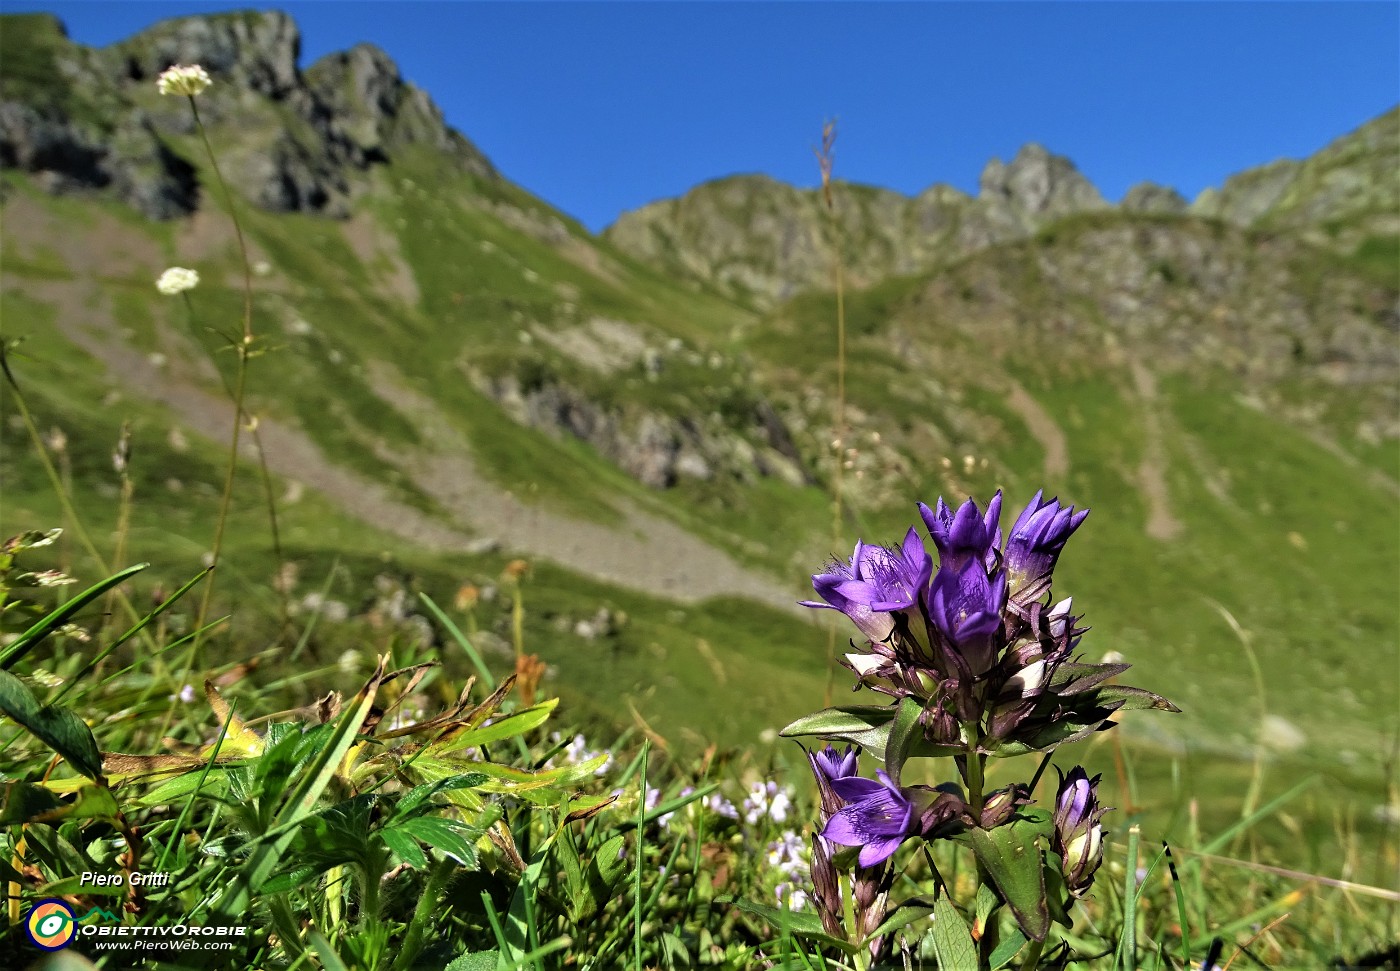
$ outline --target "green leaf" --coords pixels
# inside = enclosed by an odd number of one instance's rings
[[[889,776],[896,786],[900,784],[900,778],[904,761],[908,757],[911,745],[922,733],[918,731],[918,721],[923,709],[920,703],[912,697],[905,697],[897,707],[897,712],[887,738],[884,758]]]
[[[504,739],[520,735],[533,729],[544,723],[557,705],[559,699],[550,699],[533,706],[498,718],[480,727],[456,731],[430,745],[429,749],[433,754],[441,755],[469,747],[479,747]]]
[[[6,782],[0,792],[0,826],[31,823],[41,816],[58,818],[63,815],[64,805],[56,795],[45,787],[25,782]]]
[[[604,842],[595,852],[588,866],[587,875],[588,893],[592,896],[595,909],[601,909],[614,895],[626,872],[626,860],[622,857],[621,852],[625,844],[625,836],[617,835]]]
[[[332,945],[322,934],[314,930],[309,935],[308,942],[320,961],[324,971],[350,971],[342,960]]]
[[[453,857],[464,867],[475,868],[477,864],[477,856],[474,843],[465,836],[457,823],[438,817],[419,817],[401,824],[397,829],[421,840],[431,846]]]
[[[0,709],[69,762],[78,772],[92,779],[98,779],[102,773],[102,757],[94,738],[86,724],[70,709],[58,705],[42,706],[26,685],[7,671],[0,670]]]
[[[788,932],[840,950],[851,955],[860,949],[856,946],[830,936],[825,932],[819,916],[811,911],[792,911],[754,903],[739,898],[721,897],[716,901],[731,904],[737,909],[761,918],[776,930]]]
[[[390,851],[401,861],[420,870],[426,868],[428,862],[426,856],[417,842],[411,835],[398,828],[384,828],[378,834]]]
[[[1041,853],[1038,842],[1049,824],[1043,810],[1037,813],[1018,816],[1008,823],[990,830],[971,829],[961,838],[970,844],[979,861],[994,882],[1000,895],[1007,903],[1021,928],[1031,940],[1044,941],[1050,925]]]
[[[282,857],[297,835],[298,827],[305,821],[355,741],[359,730],[370,711],[385,673],[385,659],[381,658],[375,672],[334,724],[333,733],[316,758],[303,772],[297,788],[283,806],[275,827],[259,836],[253,845],[247,861],[224,890],[210,912],[213,919],[221,922],[235,920],[249,911],[253,897],[276,869]]]
[[[202,790],[200,784],[202,770],[197,769],[184,775],[168,780],[135,800],[136,804],[143,807],[150,807],[174,803],[198,789],[206,796],[221,796],[227,785],[227,769],[212,769],[205,778]]]
[[[921,896],[906,899],[866,938],[869,940],[883,936],[928,916],[936,910],[936,902],[931,898]]]
[[[8,671],[13,665],[51,633],[60,628],[75,614],[86,605],[131,576],[147,568],[150,564],[142,563],[131,566],[100,582],[57,608],[33,625],[12,644],[0,659],[0,671]]]
[[[1007,965],[1027,942],[1026,936],[1018,929],[1013,929],[1011,933],[1002,940],[990,955],[990,968],[994,971]]]
[[[484,773],[474,772],[454,775],[415,787],[402,795],[395,805],[391,821],[395,821],[430,811],[433,807],[429,801],[432,797],[444,792],[461,789],[474,788],[486,782],[489,778]]]
[[[443,971],[496,971],[500,960],[500,955],[498,949],[492,949],[488,951],[466,953],[453,960],[445,967]]]
[[[964,918],[945,893],[939,896],[934,906],[934,917],[930,934],[938,961],[939,968],[951,971],[970,971],[979,967],[977,949]]]
[[[794,721],[779,733],[784,737],[796,738],[814,736],[833,741],[843,741],[858,745],[864,750],[883,758],[891,726],[896,714],[895,705],[879,706],[841,706],[825,709]]]
[[[1000,906],[1002,902],[991,885],[984,882],[978,886],[975,904],[976,908],[974,926],[980,937],[985,931],[988,919],[995,910]]]
[[[1180,709],[1166,698],[1141,688],[1119,685],[1111,685],[1099,689],[1096,695],[1098,703],[1121,711],[1151,709],[1179,713]]]

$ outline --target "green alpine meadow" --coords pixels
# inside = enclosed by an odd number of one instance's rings
[[[80,46],[50,14],[0,15],[0,885],[0,967],[503,971],[507,969],[1167,969],[1400,967],[1400,106],[1299,160],[1261,161],[1194,199],[1146,182],[1111,204],[1071,161],[1035,143],[985,166],[976,196],[939,183],[914,196],[840,180],[836,125],[815,123],[817,189],[733,174],[624,214],[599,235],[512,182],[370,43],[302,65],[297,24],[279,12],[170,19],[104,49]]]

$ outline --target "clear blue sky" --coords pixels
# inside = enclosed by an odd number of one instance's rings
[[[381,47],[441,105],[449,122],[480,146],[507,177],[598,230],[622,212],[726,174],[758,171],[803,186],[819,178],[811,152],[824,118],[838,118],[837,177],[915,193],[939,181],[975,194],[979,174],[990,157],[1008,160],[1029,140],[1071,158],[1111,201],[1142,179],[1173,186],[1189,198],[1235,171],[1282,157],[1304,157],[1400,101],[1400,4],[1392,2],[829,3],[339,2],[269,4],[292,13],[302,30],[302,64],[366,40]],[[105,46],[165,17],[238,8],[239,4],[188,2],[0,2],[6,12],[41,9],[57,13],[79,43]]]

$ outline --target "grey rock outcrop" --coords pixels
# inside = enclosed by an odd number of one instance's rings
[[[1023,238],[1064,215],[1110,208],[1099,193],[1069,160],[1029,144],[1008,164],[993,160],[983,173],[981,191],[975,199],[947,185],[934,185],[912,199],[887,189],[838,182],[833,185],[834,212],[827,210],[820,190],[802,190],[759,175],[736,176],[708,183],[677,199],[665,200],[622,215],[603,235],[625,252],[760,307],[771,306],[802,291],[829,287],[838,254],[848,283],[863,287],[891,275],[917,273],[993,244]]]
[[[1100,193],[1077,169],[1069,159],[1050,153],[1042,146],[1032,143],[1023,147],[1009,165],[995,158],[985,167],[980,179],[978,200],[984,205],[988,219],[992,224],[1026,234],[1054,219],[1075,213],[1109,208]]]
[[[119,80],[153,84],[157,76],[171,64],[200,64],[222,83],[278,100],[285,98],[301,83],[297,64],[300,52],[300,35],[295,23],[286,13],[271,11],[262,13],[246,12],[166,20],[115,46],[109,53],[121,71]]]
[[[195,130],[185,99],[158,97],[154,82],[162,70],[174,63],[197,63],[209,70],[215,85],[199,99],[200,116],[221,148],[221,166],[233,187],[257,206],[276,211],[304,211],[344,217],[368,170],[409,145],[426,145],[446,164],[487,179],[496,177],[492,165],[469,141],[446,125],[440,110],[424,92],[402,79],[397,67],[383,51],[368,45],[325,57],[304,74],[299,70],[300,36],[293,20],[281,12],[245,12],[167,20],[112,47],[96,50],[72,43],[54,18],[30,16],[6,20],[29,36],[16,40],[42,52],[29,67],[38,76],[7,85],[0,103],[0,164],[35,173],[51,191],[109,190],[151,218],[166,219],[192,212],[200,202],[197,169],[175,147]],[[237,139],[220,136],[236,129]]]
[[[811,481],[784,421],[766,400],[759,400],[743,428],[730,427],[716,414],[671,415],[630,406],[604,407],[568,383],[551,379],[524,382],[514,374],[488,374],[471,373],[472,385],[496,402],[518,423],[556,436],[567,435],[586,442],[628,474],[650,488],[671,488],[683,479],[707,481],[721,476],[748,483],[762,477],[776,477],[798,487]]]
[[[1121,209],[1128,212],[1174,215],[1185,213],[1190,203],[1175,189],[1150,182],[1140,182],[1131,187],[1125,195],[1120,204]]]

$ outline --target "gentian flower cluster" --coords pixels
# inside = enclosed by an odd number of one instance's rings
[[[880,958],[884,942],[874,932],[884,925],[896,851],[908,840],[954,839],[972,849],[999,902],[1005,903],[1036,948],[1047,938],[1049,917],[1089,891],[1104,850],[1097,782],[1078,766],[1062,777],[1053,814],[1032,807],[1032,784],[1014,783],[987,792],[987,759],[1053,751],[1059,746],[1111,728],[1115,712],[1131,708],[1179,709],[1155,693],[1111,683],[1128,665],[1084,663],[1075,653],[1085,632],[1069,598],[1052,599],[1053,574],[1061,553],[1089,514],[1037,492],[1004,534],[1001,526],[1002,496],[998,491],[983,509],[971,498],[954,510],[943,501],[917,507],[934,556],[916,526],[895,546],[857,543],[849,560],[835,560],[812,580],[819,599],[803,605],[843,612],[860,633],[842,662],[856,677],[855,690],[866,688],[889,699],[882,705],[834,707],[794,722],[782,734],[848,744],[807,751],[820,796],[819,831],[811,840],[812,891],[825,933]],[[953,757],[958,779],[935,787],[901,784],[902,766],[911,757]],[[1012,868],[1058,867],[1059,881],[1019,879]],[[885,762],[872,779],[858,775],[858,755],[863,751]],[[851,908],[842,903],[841,867],[850,867]],[[1069,900],[1048,906],[1046,886],[1059,887]]]
[[[983,511],[970,499],[954,512],[939,498],[936,507],[918,506],[938,558],[937,569],[916,529],[911,528],[899,548],[857,544],[850,562],[835,561],[812,582],[824,602],[804,601],[807,606],[841,610],[866,638],[862,649],[846,655],[844,663],[859,677],[858,684],[898,699],[913,697],[924,707],[923,730],[931,744],[965,743],[967,726],[991,715],[977,743],[983,748],[1017,746],[1043,749],[1047,728],[1072,722],[1079,728],[1054,740],[1058,744],[1101,728],[1114,709],[1096,706],[1091,689],[1125,668],[1099,665],[1093,677],[1060,678],[1082,635],[1069,598],[1053,605],[1044,602],[1059,554],[1088,513],[1036,495],[1003,539],[999,526],[1002,498],[998,492]]]

